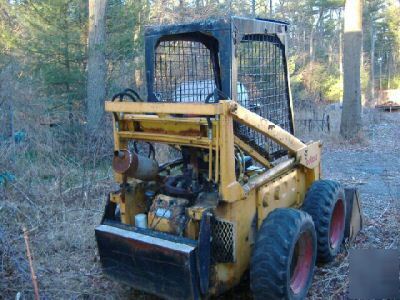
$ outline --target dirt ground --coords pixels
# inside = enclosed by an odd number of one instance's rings
[[[76,188],[60,191],[60,197],[55,197],[53,205],[37,207],[28,194],[20,193],[18,199],[4,197],[0,199],[0,299],[15,299],[18,292],[22,299],[33,299],[33,291],[29,273],[29,268],[25,258],[24,242],[20,229],[23,224],[28,226],[35,267],[37,271],[41,299],[157,299],[106,279],[102,274],[98,259],[94,237],[94,228],[100,221],[106,192],[111,185],[111,176],[106,176],[97,180],[95,191],[90,192],[97,197],[89,197]],[[352,246],[346,245],[335,261],[327,265],[318,266],[308,297],[312,299],[325,299],[329,296],[345,296],[348,289],[348,248],[375,248],[380,249],[399,248],[400,242],[400,113],[382,113],[367,111],[364,114],[364,133],[357,142],[348,142],[335,137],[336,133],[324,138],[323,165],[323,177],[338,180],[345,185],[354,185],[359,188],[365,216],[365,228]],[[251,299],[247,283],[245,282],[217,299]],[[49,186],[47,192],[54,191],[57,187]]]
[[[366,112],[364,122],[364,134],[360,143],[348,143],[341,141],[337,144],[331,140],[327,143],[323,155],[323,177],[339,180],[344,185],[355,186],[359,188],[365,220],[365,227],[357,237],[355,243],[349,247],[347,244],[335,261],[327,265],[318,267],[309,294],[310,299],[324,298],[328,295],[347,296],[349,282],[348,273],[349,269],[348,258],[348,250],[352,248],[373,249],[400,249],[400,113]]]

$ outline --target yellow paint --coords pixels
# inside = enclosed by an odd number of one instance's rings
[[[119,204],[120,211],[121,217],[121,222],[125,224],[134,225],[134,217],[136,214],[145,212],[145,202],[143,189],[143,185],[140,183],[133,183],[131,182],[128,189],[119,191],[120,192],[112,193],[110,195],[110,201]]]
[[[309,186],[320,177],[321,146],[319,142],[305,144],[288,132],[269,121],[251,112],[232,101],[221,101],[216,104],[186,103],[156,103],[106,102],[106,110],[114,113],[118,116],[114,128],[115,149],[125,149],[128,140],[138,140],[169,144],[175,147],[190,146],[208,150],[209,167],[214,168],[208,172],[209,178],[218,184],[221,201],[214,212],[216,217],[230,222],[234,225],[235,251],[235,263],[216,264],[213,270],[211,293],[218,293],[230,288],[239,282],[243,274],[248,268],[257,229],[273,209],[280,207],[300,207],[304,200],[305,194]],[[271,165],[269,161],[250,146],[234,135],[233,126],[234,121],[244,124],[278,143],[288,151],[293,163],[281,170]],[[235,145],[269,169],[270,173],[257,185],[248,185],[243,188],[244,184],[237,181],[235,171]],[[204,209],[191,207],[185,211],[190,218],[185,230],[185,236],[194,239],[198,237],[199,223]],[[126,201],[121,207],[124,211],[123,223],[131,224],[132,215],[139,210],[138,206],[128,206],[141,197],[131,195],[126,196]],[[212,135],[208,135],[207,119],[201,116],[208,116],[212,123]],[[115,176],[118,182],[122,182],[122,177]],[[161,224],[166,231],[168,224]],[[183,134],[190,131],[191,135]],[[198,116],[192,116],[194,111]]]
[[[257,195],[258,227],[260,227],[263,221],[268,215],[272,211],[277,208],[288,207],[294,207],[296,208],[300,206],[305,196],[305,175],[298,167],[282,175],[261,187],[259,189]]]
[[[235,136],[234,139],[235,144],[239,147],[254,159],[258,162],[262,164],[264,166],[268,168],[271,168],[272,166],[270,162],[263,156],[261,155],[249,145],[240,139],[239,137]]]
[[[221,105],[215,104],[193,103],[171,103],[137,102],[119,102],[105,101],[105,111],[109,112],[138,113],[172,114],[197,115],[215,115],[220,114]]]

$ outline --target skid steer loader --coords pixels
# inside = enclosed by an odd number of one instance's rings
[[[105,110],[113,115],[115,149],[112,165],[119,188],[109,194],[101,224],[95,230],[100,258],[104,272],[112,278],[140,290],[168,299],[203,299],[220,294],[234,286],[249,270],[251,290],[255,299],[273,299],[277,298],[304,299],[311,283],[316,260],[328,262],[336,256],[343,240],[348,209],[343,187],[334,181],[320,179],[321,142],[304,143],[294,136],[293,114],[286,55],[286,32],[289,25],[280,21],[231,17],[225,19],[187,24],[149,27],[145,33],[147,101],[142,101],[135,91],[128,89],[105,102]]]

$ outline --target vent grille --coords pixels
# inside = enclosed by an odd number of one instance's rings
[[[233,223],[215,218],[212,223],[212,256],[214,263],[224,263],[235,262],[235,228]]]
[[[277,36],[273,35],[267,35],[254,34],[250,35],[245,35],[238,47],[238,101],[241,105],[276,124],[289,132],[293,132],[291,121],[290,101],[288,87],[285,70],[286,70],[285,62],[284,47]],[[235,133],[245,141],[270,159],[273,160],[287,154],[282,147],[258,132],[244,125],[235,124]]]

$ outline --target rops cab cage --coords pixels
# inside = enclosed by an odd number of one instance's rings
[[[146,69],[148,96],[148,102],[199,102],[214,103],[220,100],[232,99],[251,111],[276,124],[294,135],[292,106],[286,57],[286,39],[287,23],[271,20],[233,17],[227,19],[201,22],[184,25],[172,25],[147,28],[146,35]],[[235,123],[235,134],[251,146],[262,155],[272,161],[287,154],[281,146],[249,127]]]

